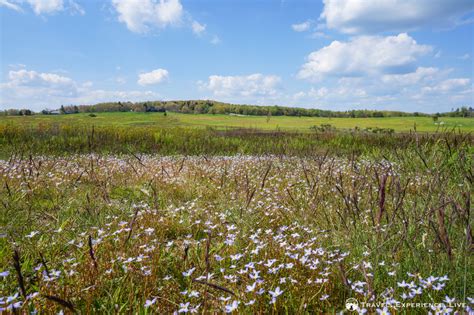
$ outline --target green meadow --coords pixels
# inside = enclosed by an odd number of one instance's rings
[[[442,117],[435,123],[431,117],[394,117],[372,118],[338,118],[316,117],[268,116],[247,116],[214,114],[192,114],[172,113],[168,112],[166,116],[162,113],[111,112],[109,113],[95,113],[96,117],[91,117],[86,113],[63,115],[6,116],[0,118],[0,126],[14,125],[18,124],[22,125],[35,126],[43,124],[66,124],[70,126],[107,126],[165,128],[170,127],[184,127],[203,128],[210,127],[218,129],[237,128],[249,128],[267,130],[296,131],[302,132],[310,131],[310,127],[328,124],[337,129],[370,128],[381,128],[392,129],[399,132],[406,132],[415,129],[420,132],[433,132],[440,129],[454,129],[466,132],[474,131],[474,119],[457,117]]]
[[[472,201],[474,118],[439,118],[437,123],[430,117],[356,118],[325,118],[274,116],[250,116],[172,113],[102,112],[57,115],[3,116],[0,120],[0,313],[79,314],[168,314],[179,313],[216,314],[304,314],[341,313],[347,310],[347,301],[356,301],[359,313],[398,314],[397,303],[405,302],[428,307],[414,309],[412,313],[470,313],[474,306]]]

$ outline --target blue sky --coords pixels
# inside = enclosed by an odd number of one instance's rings
[[[212,99],[236,103],[296,106],[339,110],[358,109],[386,109],[429,112],[446,111],[464,105],[473,106],[474,4],[473,0],[375,0],[371,1],[343,0],[308,1],[298,0],[270,1],[202,0],[0,0],[1,36],[0,108],[55,108],[62,104],[90,104],[106,101],[127,101],[193,99]]]

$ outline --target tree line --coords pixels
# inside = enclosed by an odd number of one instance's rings
[[[160,101],[138,102],[112,102],[100,103],[93,105],[74,105],[62,106],[57,110],[42,110],[39,114],[27,109],[9,109],[1,112],[2,115],[24,115],[45,114],[43,115],[58,114],[93,113],[108,112],[171,112],[193,114],[227,114],[261,116],[294,116],[317,117],[343,117],[350,118],[387,117],[423,116],[444,117],[474,117],[474,109],[471,107],[461,107],[445,113],[437,113],[432,115],[418,112],[387,111],[371,110],[359,110],[337,111],[326,110],[310,108],[303,108],[279,106],[240,105],[225,103],[209,100],[184,100],[180,101]]]

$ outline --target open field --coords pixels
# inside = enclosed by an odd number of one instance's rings
[[[32,126],[55,123],[73,126],[88,126],[92,125],[99,126],[142,127],[154,128],[181,127],[191,127],[200,128],[211,127],[220,129],[231,128],[255,128],[265,130],[275,130],[309,132],[311,126],[319,126],[323,124],[329,124],[336,128],[342,129],[365,128],[385,128],[406,132],[414,129],[414,125],[419,132],[431,132],[445,128],[455,128],[467,132],[474,131],[474,118],[466,118],[440,117],[437,125],[431,117],[395,117],[373,118],[328,118],[306,117],[276,116],[271,117],[259,116],[246,116],[199,114],[184,114],[168,112],[166,117],[161,113],[133,113],[113,112],[111,113],[96,113],[97,117],[91,117],[87,114],[75,114],[51,116],[43,115],[20,117],[0,117],[0,127],[10,124],[24,124]]]
[[[171,128],[158,136],[144,128],[107,127],[59,129],[44,127],[4,129],[0,135],[6,157],[0,164],[1,235],[0,240],[0,307],[11,311],[48,313],[67,312],[90,313],[212,313],[216,312],[265,313],[314,313],[344,311],[347,297],[358,299],[360,312],[395,311],[395,302],[436,303],[414,312],[458,310],[468,312],[473,306],[473,280],[472,196],[473,166],[472,135],[462,133],[406,134],[386,134],[326,132],[307,134],[277,133],[233,133]],[[198,156],[178,156],[143,155],[141,151],[176,154],[199,152]],[[255,155],[218,156],[219,151],[229,154],[248,152]],[[368,305],[361,302],[383,302],[385,306]]]

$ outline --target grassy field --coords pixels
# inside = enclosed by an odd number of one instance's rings
[[[329,124],[336,128],[342,129],[365,128],[388,128],[397,131],[405,131],[413,130],[415,125],[417,130],[421,132],[432,132],[444,128],[455,128],[467,132],[474,131],[474,118],[459,118],[443,117],[439,119],[438,124],[434,124],[432,117],[396,117],[374,118],[326,118],[277,116],[268,118],[264,116],[247,116],[169,113],[165,116],[161,113],[125,113],[115,112],[113,113],[96,113],[97,117],[91,117],[87,114],[76,114],[52,116],[46,116],[42,115],[22,117],[0,117],[0,126],[10,124],[25,124],[35,126],[41,124],[47,124],[54,123],[84,126],[85,125],[109,126],[163,128],[170,127],[191,127],[200,128],[211,127],[220,129],[231,128],[254,128],[266,130],[301,131],[310,131],[310,127],[325,124]]]
[[[171,314],[175,313],[310,314],[344,312],[348,298],[356,299],[358,313],[396,313],[405,311],[399,303],[423,305],[407,310],[416,313],[470,313],[474,307],[474,274],[472,216],[474,154],[472,133],[459,131],[422,132],[430,129],[431,118],[416,118],[418,132],[378,133],[360,130],[309,130],[310,125],[327,123],[345,129],[355,122],[392,122],[378,127],[409,131],[409,118],[357,119],[325,119],[278,117],[245,117],[177,114],[99,113],[97,117],[81,115],[9,117],[0,120],[0,313]],[[472,129],[472,119],[448,119],[453,124],[461,124]],[[240,127],[256,127],[260,123],[269,127],[265,131]],[[286,125],[280,131],[274,130],[278,124]]]
[[[26,313],[34,312],[55,314],[59,312],[148,314],[237,312],[247,314],[272,313],[309,314],[345,311],[345,300],[352,296],[359,302],[358,312],[396,312],[396,302],[433,303],[431,307],[413,310],[418,313],[454,310],[469,312],[473,306],[472,211],[472,155],[466,155],[466,143],[457,139],[452,142],[426,143],[404,150],[402,155],[392,151],[361,157],[309,156],[305,158],[261,156],[209,157],[161,157],[153,155],[73,155],[62,157],[17,157],[0,163],[2,213],[0,247],[0,307],[4,310]],[[361,303],[386,303],[381,306]]]

